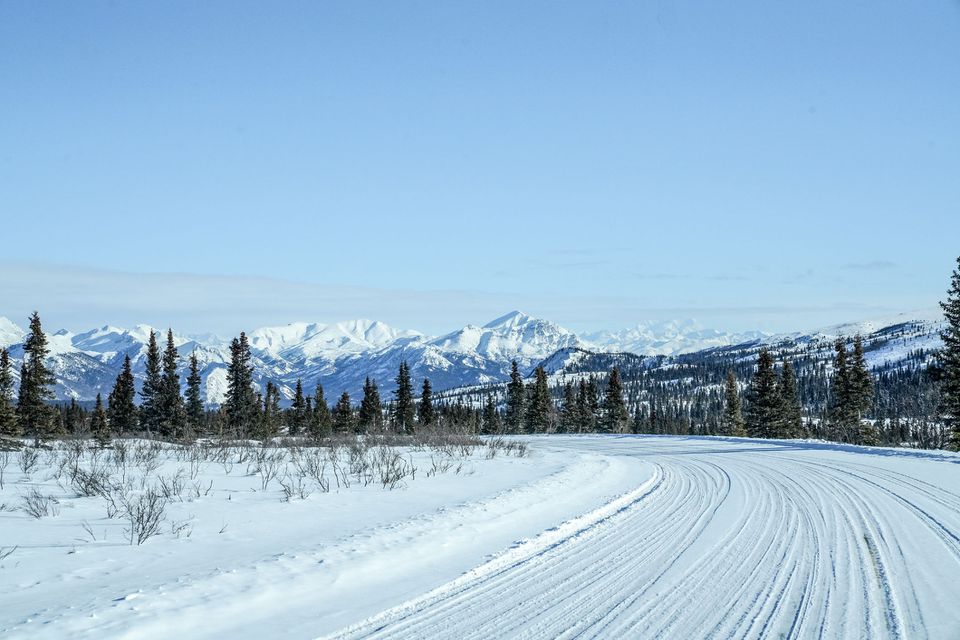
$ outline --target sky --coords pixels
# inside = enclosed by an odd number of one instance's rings
[[[724,330],[791,331],[937,305],[946,290],[960,243],[960,1],[628,2],[42,2],[0,0],[0,314],[21,323],[36,308],[49,326],[82,329],[101,324],[173,326],[181,332],[231,334],[260,325],[366,317],[434,333],[489,320],[517,307],[577,330],[617,328],[648,320],[692,318]]]

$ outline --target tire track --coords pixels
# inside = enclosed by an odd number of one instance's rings
[[[928,530],[940,544],[929,553],[960,564],[960,496],[930,482],[894,468],[896,461],[829,450],[825,456],[813,448],[787,452],[776,443],[638,437],[634,438],[571,438],[543,441],[544,446],[567,447],[605,455],[634,457],[654,463],[655,477],[641,487],[606,506],[518,546],[444,586],[340,632],[341,638],[573,638],[628,637],[686,638],[835,637],[909,638],[926,637],[925,621],[932,611],[919,594],[913,566],[923,559],[903,531]],[[940,585],[960,598],[960,584]],[[960,613],[953,617],[960,632]]]

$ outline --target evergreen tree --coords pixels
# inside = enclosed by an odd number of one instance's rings
[[[779,384],[781,403],[780,417],[778,423],[778,432],[777,437],[784,438],[798,438],[803,437],[804,433],[801,402],[798,393],[796,376],[793,367],[789,361],[784,361]]]
[[[641,407],[638,403],[635,408],[631,428],[632,433],[636,434],[640,434],[644,432],[645,424],[645,418]]]
[[[535,380],[531,390],[526,416],[526,430],[530,433],[545,433],[551,428],[553,408],[545,369],[539,365],[534,372]]]
[[[107,413],[110,429],[119,436],[135,431],[137,427],[137,417],[138,411],[135,402],[136,392],[130,357],[125,355],[123,367],[116,379],[114,386],[108,397],[108,406]]]
[[[727,374],[725,390],[725,399],[724,414],[722,424],[722,435],[737,437],[746,437],[747,433],[745,428],[745,424],[742,412],[741,403],[737,381],[734,373],[731,369]]]
[[[597,431],[599,419],[600,402],[598,385],[595,378],[592,376],[586,380],[581,378],[577,395],[577,409],[579,425],[578,432],[588,433]]]
[[[82,433],[85,425],[85,417],[83,409],[79,406],[74,398],[72,398],[66,410],[64,423],[65,429],[68,433],[77,434]]]
[[[30,318],[30,332],[23,346],[24,354],[17,408],[20,430],[28,436],[34,438],[35,445],[39,446],[40,440],[52,433],[54,426],[54,412],[47,402],[55,398],[51,388],[55,381],[53,374],[46,365],[46,360],[49,354],[47,339],[43,331],[38,313],[34,312]]]
[[[578,413],[576,395],[572,382],[567,382],[564,386],[562,403],[560,413],[557,433],[575,433],[578,429]]]
[[[960,257],[957,258],[957,268],[953,271],[946,301],[940,303],[945,319],[945,327],[941,334],[943,344],[938,354],[938,377],[942,400],[938,408],[940,416],[949,431],[949,446],[955,450],[960,450]]]
[[[517,362],[513,360],[511,368],[510,381],[507,386],[506,414],[505,419],[505,426],[508,433],[519,433],[523,430],[525,395],[524,384],[520,374]]]
[[[100,446],[103,447],[109,444],[110,440],[110,429],[108,422],[107,415],[103,407],[100,392],[96,397],[95,407],[91,419],[90,431]]]
[[[407,361],[401,361],[398,374],[396,380],[397,388],[394,392],[395,398],[393,414],[394,429],[401,433],[413,433],[414,427],[415,405],[414,406],[412,387]]]
[[[160,398],[159,405],[160,409],[159,430],[162,436],[169,438],[178,438],[182,437],[186,419],[182,397],[180,391],[180,380],[177,371],[179,355],[175,345],[172,330],[168,329],[166,346],[162,358],[162,372]]]
[[[162,417],[162,387],[163,387],[161,358],[155,332],[151,329],[148,341],[148,346],[145,365],[145,377],[140,393],[142,400],[140,410],[140,416],[141,424],[146,430],[149,435],[159,430]]]
[[[186,422],[188,427],[193,434],[201,434],[204,430],[205,418],[204,405],[201,392],[202,381],[198,359],[195,350],[190,356],[185,399]]]
[[[432,395],[432,388],[429,379],[425,378],[423,382],[421,396],[418,408],[418,413],[419,421],[422,426],[429,426],[434,423],[435,417]]]
[[[862,445],[875,446],[880,444],[879,432],[873,424],[865,419],[866,415],[872,411],[874,402],[874,392],[875,380],[866,362],[861,335],[857,334],[854,339],[854,346],[852,358],[850,364],[850,395],[851,407],[850,411],[855,420],[855,442]]]
[[[575,413],[576,427],[575,431],[579,433],[588,432],[593,430],[591,426],[592,418],[591,402],[589,396],[589,389],[587,381],[582,377],[579,382],[576,398],[576,409]]]
[[[774,367],[774,359],[765,347],[760,351],[758,359],[757,370],[751,382],[748,397],[749,402],[747,407],[746,428],[750,437],[769,438],[776,436],[782,403],[778,387],[778,377]]]
[[[302,381],[298,378],[296,383],[294,397],[291,407],[289,423],[289,435],[294,436],[298,436],[306,430],[307,424],[306,400],[303,392]]]
[[[364,394],[359,408],[358,417],[358,425],[361,432],[367,432],[371,431],[376,432],[382,431],[383,427],[383,421],[382,404],[378,388],[376,382],[367,377],[363,389]]]
[[[337,433],[354,433],[356,426],[356,422],[349,395],[347,392],[343,392],[333,411],[333,430]]]
[[[253,370],[248,340],[245,333],[241,332],[240,337],[233,340],[231,344],[231,361],[227,371],[227,396],[224,404],[227,420],[227,427],[232,431],[233,435],[241,435],[253,426],[258,409],[256,395],[253,384]]]
[[[482,417],[482,432],[485,434],[500,434],[503,430],[503,426],[501,418],[494,399],[493,394],[488,394],[484,406]]]
[[[12,366],[7,349],[0,349],[0,435],[7,436],[19,436],[19,429],[16,410],[14,403],[14,383]]]
[[[607,387],[605,391],[602,406],[601,431],[607,433],[620,433],[624,431],[626,425],[630,418],[623,396],[623,388],[619,367],[614,367],[609,375]]]
[[[262,411],[260,414],[260,422],[257,435],[261,440],[266,441],[279,435],[280,430],[282,426],[282,411],[280,407],[280,395],[279,388],[269,380],[266,385]]]
[[[319,382],[316,387],[314,398],[314,408],[311,425],[311,432],[314,438],[323,438],[327,437],[331,434],[333,426],[331,414],[324,395],[324,391],[322,386]]]
[[[834,439],[845,442],[852,442],[858,439],[855,432],[858,420],[855,412],[853,396],[853,387],[845,343],[842,338],[838,338],[834,344],[835,353],[833,377],[830,387],[831,398],[830,407],[830,418]]]

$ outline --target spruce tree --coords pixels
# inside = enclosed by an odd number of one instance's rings
[[[558,424],[557,433],[575,433],[578,429],[578,413],[576,395],[572,382],[567,382],[564,386],[563,397]]]
[[[622,433],[630,417],[623,396],[623,388],[619,367],[614,367],[610,373],[601,408],[601,431],[607,433]]]
[[[337,433],[341,434],[354,432],[356,427],[356,422],[349,394],[344,391],[333,410],[333,430]]]
[[[16,409],[14,402],[14,383],[12,365],[8,351],[0,348],[0,435],[14,437],[20,434],[18,423]]]
[[[260,413],[259,427],[257,436],[261,440],[266,441],[279,435],[280,430],[282,426],[282,411],[280,407],[280,395],[279,388],[269,380],[265,389],[262,411]]]
[[[420,425],[425,427],[432,425],[435,419],[435,415],[434,411],[431,385],[428,378],[424,378],[418,410],[418,417]]]
[[[258,405],[253,383],[253,370],[248,340],[245,333],[241,332],[240,337],[233,340],[231,344],[231,361],[227,371],[227,396],[224,404],[227,420],[227,426],[234,436],[244,435],[254,425],[258,409]]]
[[[34,312],[30,318],[30,332],[23,346],[24,353],[17,409],[20,429],[26,435],[34,438],[35,445],[39,446],[41,440],[51,434],[54,427],[54,413],[48,402],[55,398],[51,388],[55,381],[53,374],[46,365],[46,360],[49,354],[47,339],[43,331],[38,313]]]
[[[494,399],[493,394],[488,394],[484,406],[482,417],[482,432],[485,434],[500,434],[503,430],[503,426],[500,414],[498,410]]]
[[[145,377],[140,393],[142,400],[140,410],[141,425],[146,429],[148,435],[159,430],[162,417],[162,372],[161,358],[155,332],[151,329],[149,337],[145,365]]]
[[[942,399],[939,408],[940,417],[948,429],[948,445],[955,450],[960,450],[960,257],[957,258],[957,267],[952,274],[946,300],[940,303],[945,319],[945,325],[941,335],[943,343],[938,355],[938,371],[939,385]]]
[[[123,367],[116,379],[114,386],[108,397],[108,405],[107,414],[111,430],[121,437],[125,434],[136,430],[138,409],[135,403],[136,390],[130,357],[125,355]]]
[[[519,372],[518,363],[514,359],[511,366],[510,381],[507,386],[506,412],[505,421],[505,427],[508,433],[519,433],[523,430],[524,416],[525,393],[523,380]]]
[[[796,376],[793,367],[789,361],[784,361],[781,372],[781,376],[779,384],[781,403],[780,418],[778,422],[779,431],[776,437],[785,438],[798,438],[803,437],[804,433],[801,402],[798,393]]]
[[[758,438],[768,438],[776,436],[782,402],[781,401],[778,386],[778,377],[774,367],[774,359],[765,347],[758,356],[757,370],[752,379],[749,390],[746,420],[745,419],[748,436]]]
[[[319,382],[316,387],[314,398],[314,409],[311,424],[311,433],[313,437],[318,439],[327,437],[331,434],[333,427],[332,418],[329,407],[326,402],[322,385]]]
[[[853,396],[853,387],[845,343],[842,338],[838,338],[834,344],[835,356],[833,367],[833,376],[830,387],[830,419],[834,439],[845,442],[852,442],[857,439],[856,428],[858,419],[855,412]]]
[[[204,432],[205,416],[201,387],[202,381],[198,359],[195,351],[191,353],[189,364],[189,371],[185,396],[185,402],[186,422],[189,429],[194,435]]]
[[[108,423],[107,415],[103,406],[100,393],[96,395],[95,407],[91,419],[90,431],[97,442],[102,448],[110,443],[110,427]]]
[[[175,345],[172,329],[168,329],[166,346],[162,359],[162,372],[160,398],[159,405],[160,409],[159,430],[162,436],[169,438],[178,438],[182,437],[185,424],[185,414],[182,397],[180,391],[180,380],[177,370],[179,359],[179,354]]]
[[[298,377],[296,382],[294,398],[291,406],[289,424],[289,435],[294,436],[298,436],[305,431],[307,426],[306,401],[303,391],[302,382]]]
[[[71,398],[70,403],[66,409],[64,425],[68,433],[74,434],[78,434],[83,431],[85,424],[85,417],[83,409],[76,402],[75,398]]]
[[[589,391],[587,381],[581,377],[578,386],[576,401],[575,420],[577,425],[575,431],[579,433],[592,431],[591,427],[592,415],[590,406]]]
[[[586,433],[596,432],[598,427],[599,419],[600,402],[598,385],[595,378],[591,376],[587,379],[581,379],[577,397],[577,405],[580,425],[578,431]]]
[[[856,444],[875,446],[879,444],[879,434],[874,426],[869,422],[865,420],[865,415],[872,411],[874,398],[874,379],[866,362],[861,335],[856,335],[854,339],[854,346],[853,353],[850,363],[850,390],[851,414],[855,420],[855,440]]]
[[[531,390],[526,416],[526,430],[530,433],[546,433],[552,425],[552,417],[553,409],[547,377],[545,370],[542,366],[538,366],[534,371],[535,380]]]
[[[636,404],[631,426],[632,433],[636,434],[640,434],[644,432],[646,422],[645,421],[644,415],[640,404]]]
[[[742,409],[738,385],[734,372],[731,369],[727,374],[725,389],[725,403],[722,424],[722,435],[736,437],[746,437],[747,433],[745,427],[745,422],[742,413]]]
[[[395,398],[393,414],[394,429],[401,433],[413,433],[415,427],[414,423],[415,409],[412,387],[408,366],[405,360],[400,363],[398,374],[395,380],[397,388],[394,392]]]
[[[364,394],[358,412],[358,425],[361,432],[377,432],[382,431],[383,423],[382,403],[376,382],[367,377],[363,389]]]

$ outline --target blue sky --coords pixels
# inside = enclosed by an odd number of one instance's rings
[[[488,320],[515,306],[576,329],[620,327],[640,320],[693,317],[722,329],[790,330],[934,305],[945,290],[960,241],[960,1],[882,2],[175,2],[153,3],[0,2],[0,213],[4,238],[0,269],[0,314],[19,320],[35,307],[55,326],[142,322],[227,334],[253,326],[301,319],[329,321],[361,315],[434,332]]]

